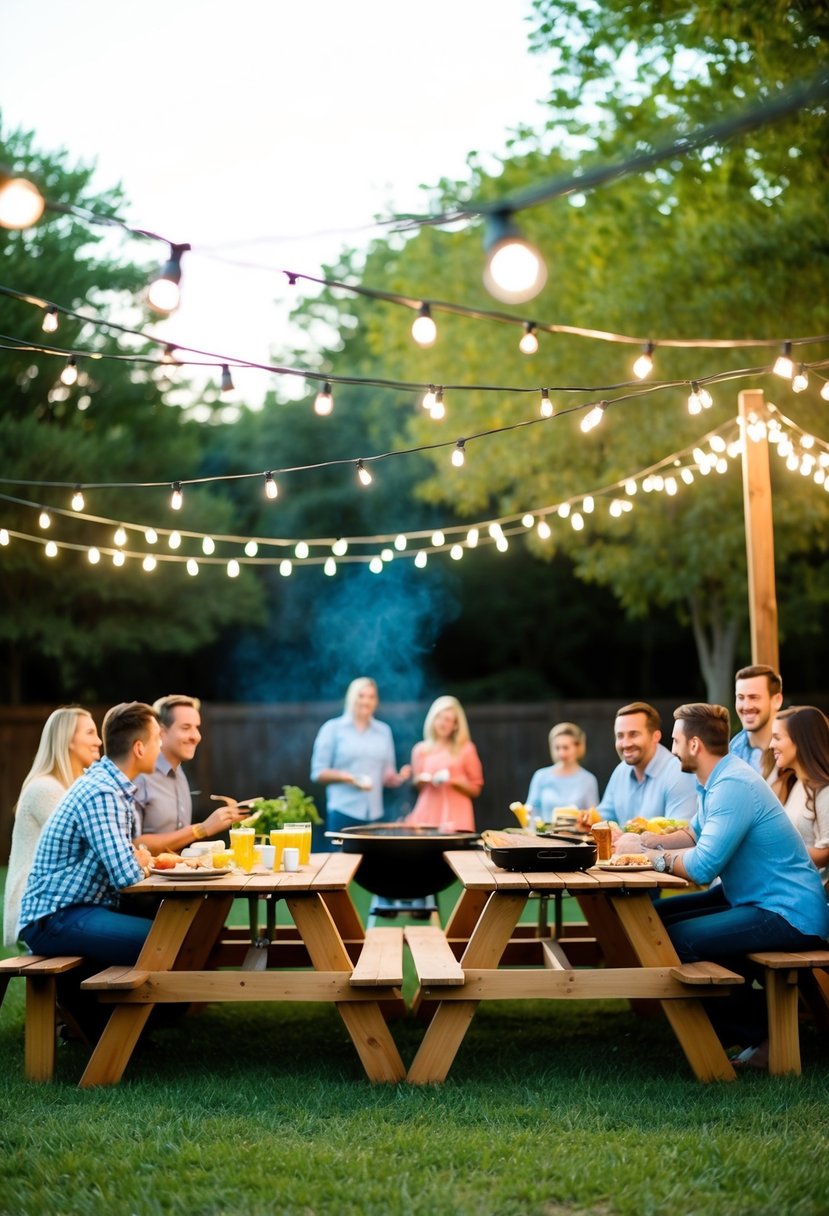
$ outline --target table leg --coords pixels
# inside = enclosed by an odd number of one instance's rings
[[[445,1079],[459,1049],[480,1002],[476,1001],[446,1001],[439,1004],[426,1032],[407,1075],[407,1081],[416,1084],[439,1083]],[[471,936],[461,961],[463,968],[496,968],[527,903],[528,892],[504,891],[492,893]]]
[[[153,1002],[148,1004],[116,1005],[95,1048],[79,1083],[82,1088],[117,1083],[121,1078],[141,1033],[154,1007]],[[135,966],[137,970],[168,970],[172,968],[189,931],[203,904],[203,896],[192,899],[167,899],[163,900]]]
[[[697,1079],[701,1081],[734,1080],[736,1075],[714,1030],[701,1001],[694,999],[672,999],[661,1003],[664,1012]],[[610,902],[642,967],[677,966],[680,960],[652,901],[646,892],[610,897]]]
[[[396,1082],[405,1079],[405,1067],[378,1004],[374,1002],[336,1002],[336,1006],[354,1044],[369,1079],[374,1082]],[[286,903],[306,946],[314,968],[319,971],[353,971],[353,966],[326,901],[318,893],[301,896],[286,896]]]

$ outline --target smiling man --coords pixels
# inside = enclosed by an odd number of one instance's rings
[[[621,762],[611,775],[597,810],[602,817],[624,827],[631,819],[660,817],[690,820],[696,812],[696,792],[694,779],[682,772],[678,761],[661,743],[661,720],[658,711],[647,702],[635,702],[618,709],[614,726],[615,743]]]
[[[774,719],[782,704],[782,678],[772,667],[765,665],[754,665],[738,670],[735,679],[735,708],[743,727],[730,741],[729,750],[757,771],[761,772],[762,756],[770,746]]]

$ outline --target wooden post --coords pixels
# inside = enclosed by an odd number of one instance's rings
[[[767,664],[777,671],[779,667],[778,617],[775,584],[773,518],[768,446],[765,434],[756,442],[749,437],[748,426],[751,421],[765,418],[764,393],[760,390],[744,390],[739,393],[739,411],[744,439],[742,462],[744,509],[748,579],[748,591],[752,664]]]

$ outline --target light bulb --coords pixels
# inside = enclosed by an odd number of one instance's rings
[[[278,494],[278,487],[273,477],[272,471],[265,474],[265,494],[268,499],[272,500],[277,498]]]
[[[784,344],[782,353],[777,358],[773,367],[773,372],[782,378],[788,379],[792,379],[794,372],[794,366],[791,357],[792,343],[787,340]]]
[[[427,555],[424,550],[420,550],[417,554],[414,560],[415,566],[420,569],[424,568],[427,564]]]
[[[437,548],[442,547],[445,543],[445,536],[442,530],[439,529],[432,533],[431,542],[432,546]]]
[[[479,536],[479,529],[474,527],[468,530],[466,540],[467,548],[473,548],[477,547]]]
[[[435,405],[436,399],[435,389],[434,385],[430,385],[422,400],[422,408],[431,411]]]
[[[576,531],[581,531],[584,527],[584,520],[582,515],[578,512],[573,512],[570,518],[572,528]]]
[[[522,518],[522,524],[525,528],[529,529],[533,527],[535,523],[535,516],[530,513],[525,513]]]
[[[652,355],[654,348],[653,343],[648,342],[643,351],[635,361],[632,369],[635,376],[640,379],[643,379],[649,375],[653,368],[653,360]]]
[[[433,420],[442,420],[445,416],[446,411],[444,401],[443,388],[441,387],[436,390],[435,400],[430,409],[430,413]]]
[[[59,326],[59,318],[57,309],[53,307],[49,307],[45,312],[42,323],[42,330],[46,333],[53,333],[57,331]]]
[[[829,401],[829,381],[825,381],[821,389],[820,395],[823,400]]]
[[[498,521],[488,524],[488,532],[491,538],[497,541],[499,539],[503,537],[503,532],[501,524]]]
[[[636,495],[638,488],[637,482],[633,479],[628,479],[625,483],[625,493],[630,496]]]
[[[149,573],[156,569],[157,563],[155,556],[148,554],[143,558],[142,565],[143,570]]]
[[[122,550],[118,549],[113,553],[112,558],[113,565],[119,568],[125,564],[125,555]]]
[[[114,533],[114,543],[120,548],[124,546],[127,542],[127,533],[123,526],[119,526]]]
[[[700,398],[699,386],[696,382],[692,382],[691,391],[688,398],[688,412],[692,415],[697,415],[702,412],[703,407]]]
[[[39,515],[38,523],[41,529],[48,529],[51,524],[51,518],[47,511],[42,511]]]
[[[331,414],[333,409],[333,397],[330,383],[326,381],[321,391],[317,393],[314,403],[314,410],[317,415],[322,416],[327,416]]]
[[[456,561],[461,560],[463,556],[463,548],[458,542],[450,548],[450,557]]]
[[[390,548],[387,547],[382,549],[380,555],[382,560],[386,563],[391,562],[394,558],[394,551]]]
[[[558,506],[557,511],[558,516],[563,519],[568,518],[571,512],[571,505],[567,502],[563,502]]]
[[[537,535],[543,540],[549,539],[552,534],[550,526],[544,519],[539,519],[537,526]]]
[[[162,355],[161,363],[165,365],[173,365],[178,366],[180,362],[175,353],[176,347],[171,344],[167,344]]]
[[[240,566],[237,559],[229,559],[227,566],[227,576],[231,578],[235,578],[239,576],[240,570]]]
[[[485,228],[484,247],[487,255],[483,275],[484,284],[492,296],[506,303],[522,303],[535,297],[543,289],[547,276],[546,268],[538,250],[523,238],[513,222],[510,211],[499,211],[488,217]]]
[[[602,420],[606,406],[606,402],[601,402],[592,407],[585,417],[581,421],[580,428],[582,432],[587,433],[596,428]]]
[[[582,511],[586,514],[592,513],[595,509],[595,505],[593,497],[588,495],[584,497],[582,504]]]
[[[205,536],[202,540],[202,547],[203,553],[207,556],[212,555],[215,551],[215,543],[211,536]]]
[[[297,559],[302,560],[306,559],[309,555],[310,550],[308,544],[303,541],[299,541],[295,547],[295,555]]]
[[[147,544],[153,545],[157,543],[158,537],[156,530],[151,527],[145,528],[145,539]]]
[[[22,229],[30,226],[38,221],[44,210],[45,202],[38,189],[25,178],[15,178],[0,166],[0,226],[9,229]]]
[[[508,541],[505,535],[501,534],[497,538],[495,542],[496,547],[499,552],[506,552],[509,547]]]
[[[186,565],[186,573],[192,577],[196,577],[199,573],[199,569],[198,562],[193,558],[188,558]]]
[[[71,500],[71,506],[74,511],[79,512],[84,510],[85,504],[85,499],[80,487],[77,486]]]
[[[171,550],[176,550],[181,547],[182,539],[180,533],[177,531],[172,531],[168,538],[168,545]]]
[[[181,261],[183,253],[190,249],[189,244],[171,244],[170,249],[170,256],[148,289],[148,303],[157,311],[165,313],[173,312],[180,302]]]
[[[395,538],[394,547],[399,551],[405,551],[407,544],[407,539],[404,534],[400,534]]]
[[[377,574],[381,573],[384,568],[384,563],[379,556],[375,556],[370,559],[369,568],[370,572]]]
[[[792,383],[792,390],[797,393],[803,392],[808,386],[809,381],[805,366],[802,362],[797,373],[793,378]]]
[[[463,467],[465,460],[464,439],[459,439],[456,444],[451,456],[451,460],[454,467],[458,468]]]
[[[90,564],[94,565],[99,563],[100,559],[100,551],[95,547],[91,547],[87,552],[87,558]]]
[[[63,384],[67,386],[73,385],[77,382],[78,376],[77,364],[74,356],[70,356],[67,360],[67,362],[60,375],[60,379]]]
[[[224,364],[221,370],[221,376],[220,391],[223,393],[229,393],[234,391],[234,385],[229,366],[230,365]]]
[[[541,417],[552,417],[554,413],[554,407],[548,395],[548,391],[545,387],[541,392],[540,413]]]
[[[176,482],[172,486],[172,490],[170,504],[171,509],[178,511],[182,508],[183,502],[183,496],[180,483]]]
[[[282,577],[289,577],[292,572],[292,562],[288,559],[283,559],[279,565],[279,572]]]
[[[703,409],[710,409],[713,405],[713,399],[709,391],[704,386],[698,389],[698,397]]]
[[[609,514],[615,518],[619,518],[623,512],[623,502],[617,499],[613,499],[610,504],[609,509]]]
[[[437,336],[437,327],[431,315],[429,304],[423,303],[420,308],[411,328],[412,339],[421,347],[429,347],[433,345]]]
[[[367,487],[372,483],[373,478],[369,470],[365,468],[362,460],[358,460],[356,466],[357,476],[362,485]]]
[[[348,547],[348,541],[344,538],[338,538],[332,545],[332,551],[335,556],[342,557],[347,553]]]
[[[535,327],[533,323],[527,322],[525,325],[525,331],[519,342],[519,349],[523,354],[530,355],[535,354],[538,350],[539,344],[535,331]]]
[[[50,540],[45,546],[44,552],[46,556],[51,558],[57,556],[58,551],[58,547],[55,542]]]
[[[330,577],[335,575],[337,568],[336,563],[333,557],[328,557],[325,562],[323,568],[325,575]]]
[[[247,557],[256,557],[258,553],[258,546],[257,542],[253,540],[250,540],[245,543],[244,550]]]

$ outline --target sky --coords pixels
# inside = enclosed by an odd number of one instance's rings
[[[235,0],[145,0],[140,5],[120,0],[0,0],[4,55],[0,98],[3,126],[32,129],[42,150],[66,149],[68,163],[97,164],[96,187],[123,186],[129,201],[125,221],[197,247],[183,262],[182,303],[176,315],[153,330],[166,340],[263,363],[288,339],[287,309],[295,297],[277,267],[315,274],[347,244],[361,247],[372,235],[363,229],[378,213],[428,209],[421,185],[464,174],[468,152],[498,155],[513,127],[543,123],[549,64],[528,51],[530,0],[421,0],[415,5],[392,0]],[[234,372],[238,398],[255,403],[274,382],[263,372]],[[229,266],[220,258],[255,264],[257,269]]]

